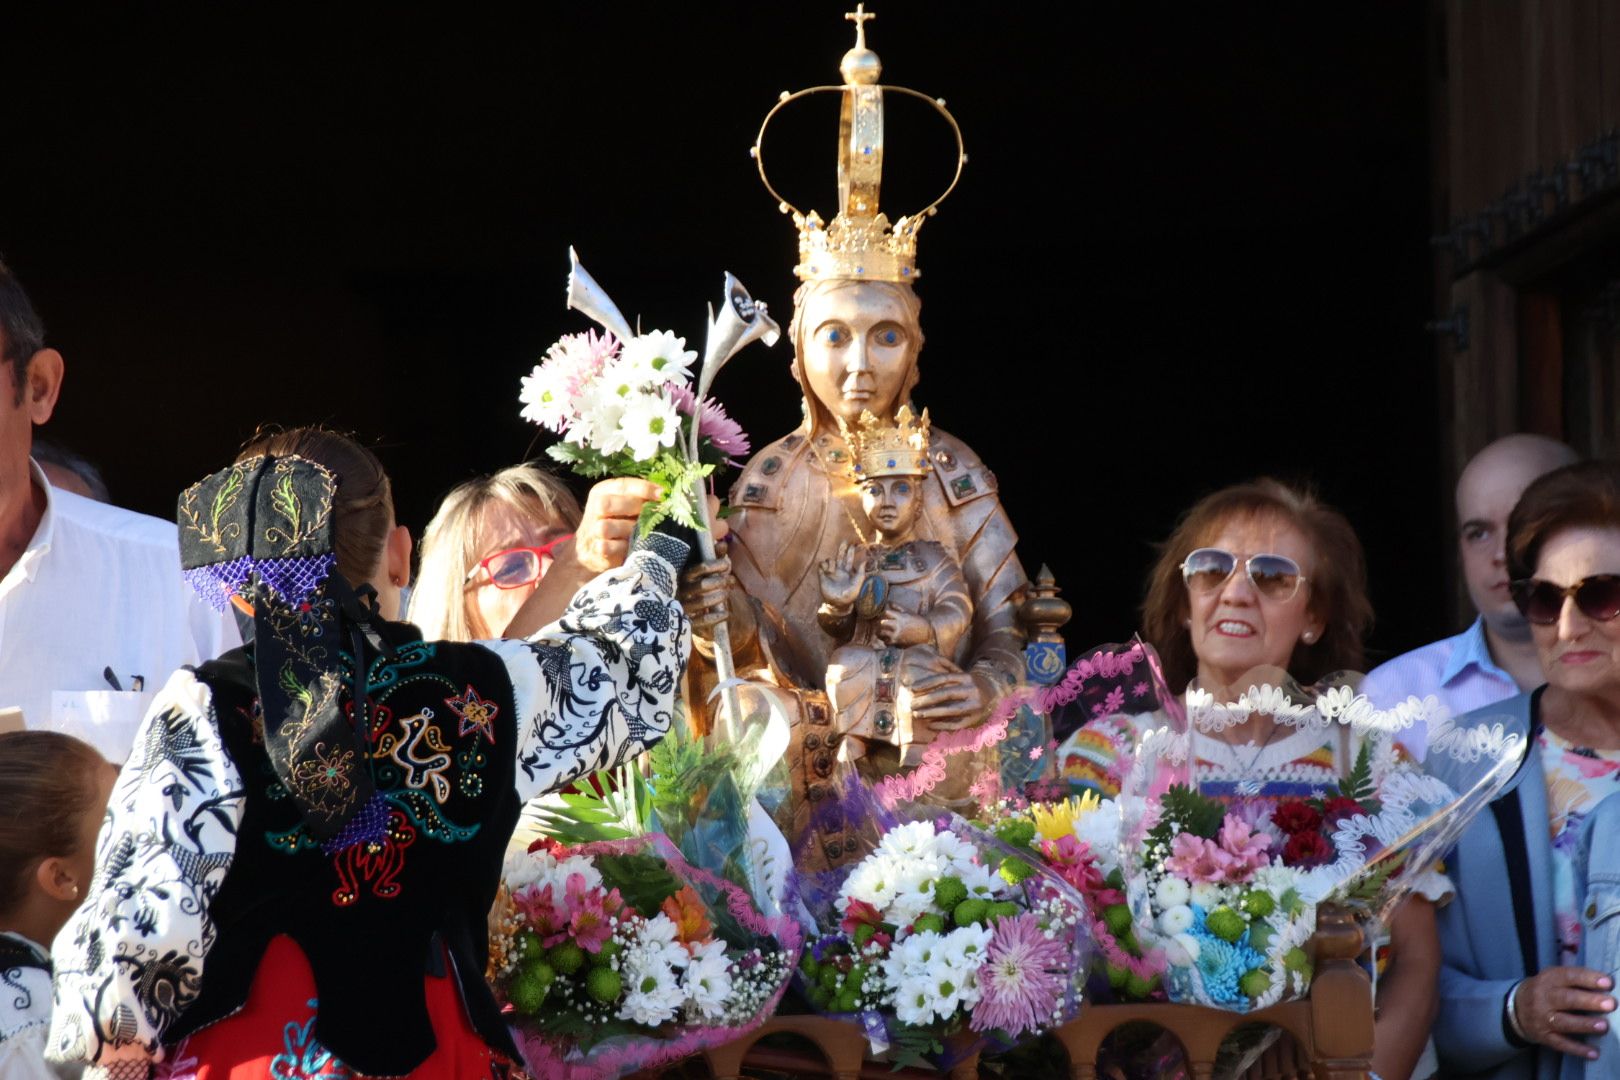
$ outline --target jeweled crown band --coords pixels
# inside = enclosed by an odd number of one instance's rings
[[[752,150],[764,185],[778,201],[780,210],[791,214],[800,235],[799,260],[794,272],[801,281],[844,279],[910,283],[920,275],[916,263],[916,235],[922,223],[954,189],[967,159],[959,126],[943,101],[907,88],[877,84],[882,64],[865,43],[865,23],[875,17],[860,5],[845,17],[856,23],[857,42],[839,65],[844,85],[813,87],[793,93],[784,92],[764,119]],[[829,226],[816,211],[800,211],[779,194],[766,173],[763,151],[764,134],[774,116],[789,103],[815,93],[837,93],[842,96],[838,155],[839,211]],[[948,188],[925,208],[891,223],[878,207],[884,158],[883,95],[886,90],[927,101],[949,123],[957,143],[957,167]]]

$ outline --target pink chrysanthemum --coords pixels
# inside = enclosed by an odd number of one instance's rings
[[[1061,941],[1045,937],[1034,914],[1027,913],[998,920],[978,978],[981,997],[973,1012],[970,1026],[977,1031],[1002,1030],[1013,1036],[1036,1032],[1050,1023],[1062,988],[1057,974],[1067,969],[1069,959]]]
[[[699,437],[709,441],[714,448],[729,459],[731,464],[736,464],[750,452],[751,445],[746,434],[740,426],[728,416],[721,405],[711,397],[705,400],[699,424]],[[677,408],[683,415],[691,416],[695,402],[695,394],[685,383],[669,383],[670,392]]]

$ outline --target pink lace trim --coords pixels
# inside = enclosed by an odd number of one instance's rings
[[[1038,716],[1044,716],[1053,709],[1072,702],[1080,695],[1086,683],[1095,678],[1114,679],[1128,674],[1148,656],[1139,639],[1123,652],[1100,650],[1075,662],[1059,682],[1049,687],[1021,687],[1002,696],[986,722],[975,728],[942,733],[930,744],[918,765],[909,772],[899,772],[878,782],[874,789],[880,804],[889,810],[904,801],[913,800],[930,791],[946,779],[946,760],[956,754],[978,752],[1005,739],[1009,724],[1020,708],[1027,707]]]

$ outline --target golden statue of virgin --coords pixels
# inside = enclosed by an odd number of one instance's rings
[[[830,775],[842,741],[824,693],[829,661],[843,642],[820,626],[821,568],[846,546],[871,541],[851,451],[840,426],[854,427],[866,412],[892,425],[920,381],[918,361],[924,341],[915,282],[917,232],[948,192],[919,213],[891,223],[878,205],[883,156],[883,92],[915,96],[933,105],[961,137],[944,104],[904,88],[879,86],[879,59],[865,44],[865,23],[873,15],[856,10],[857,45],[841,61],[842,85],[785,94],[761,128],[761,137],[777,109],[813,92],[842,94],[839,166],[840,210],[830,225],[778,198],[799,229],[799,279],[790,326],[793,374],[803,394],[804,422],[754,455],[730,491],[730,596],[726,605],[739,673],[791,688],[799,730],[794,742],[812,801],[817,781]],[[1014,551],[1017,537],[999,501],[995,478],[966,443],[934,426],[927,439],[915,535],[922,542],[937,542],[961,571],[972,607],[969,627],[949,656],[935,649],[931,663],[910,665],[908,691],[913,723],[937,732],[982,722],[1000,692],[1023,676],[1025,640],[1015,611],[1028,582]],[[695,609],[714,597],[711,567],[699,569],[687,594]],[[696,701],[706,700],[713,676],[694,661]],[[694,619],[701,654],[706,620]]]

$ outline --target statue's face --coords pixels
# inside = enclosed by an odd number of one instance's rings
[[[916,521],[922,504],[918,484],[920,478],[902,475],[871,478],[862,484],[861,495],[863,508],[870,522],[886,541],[907,536]]]
[[[813,295],[805,303],[800,324],[804,327],[800,358],[810,392],[833,415],[853,425],[864,410],[888,419],[898,407],[916,356],[919,332],[904,303],[889,290],[865,283],[858,283]]]

